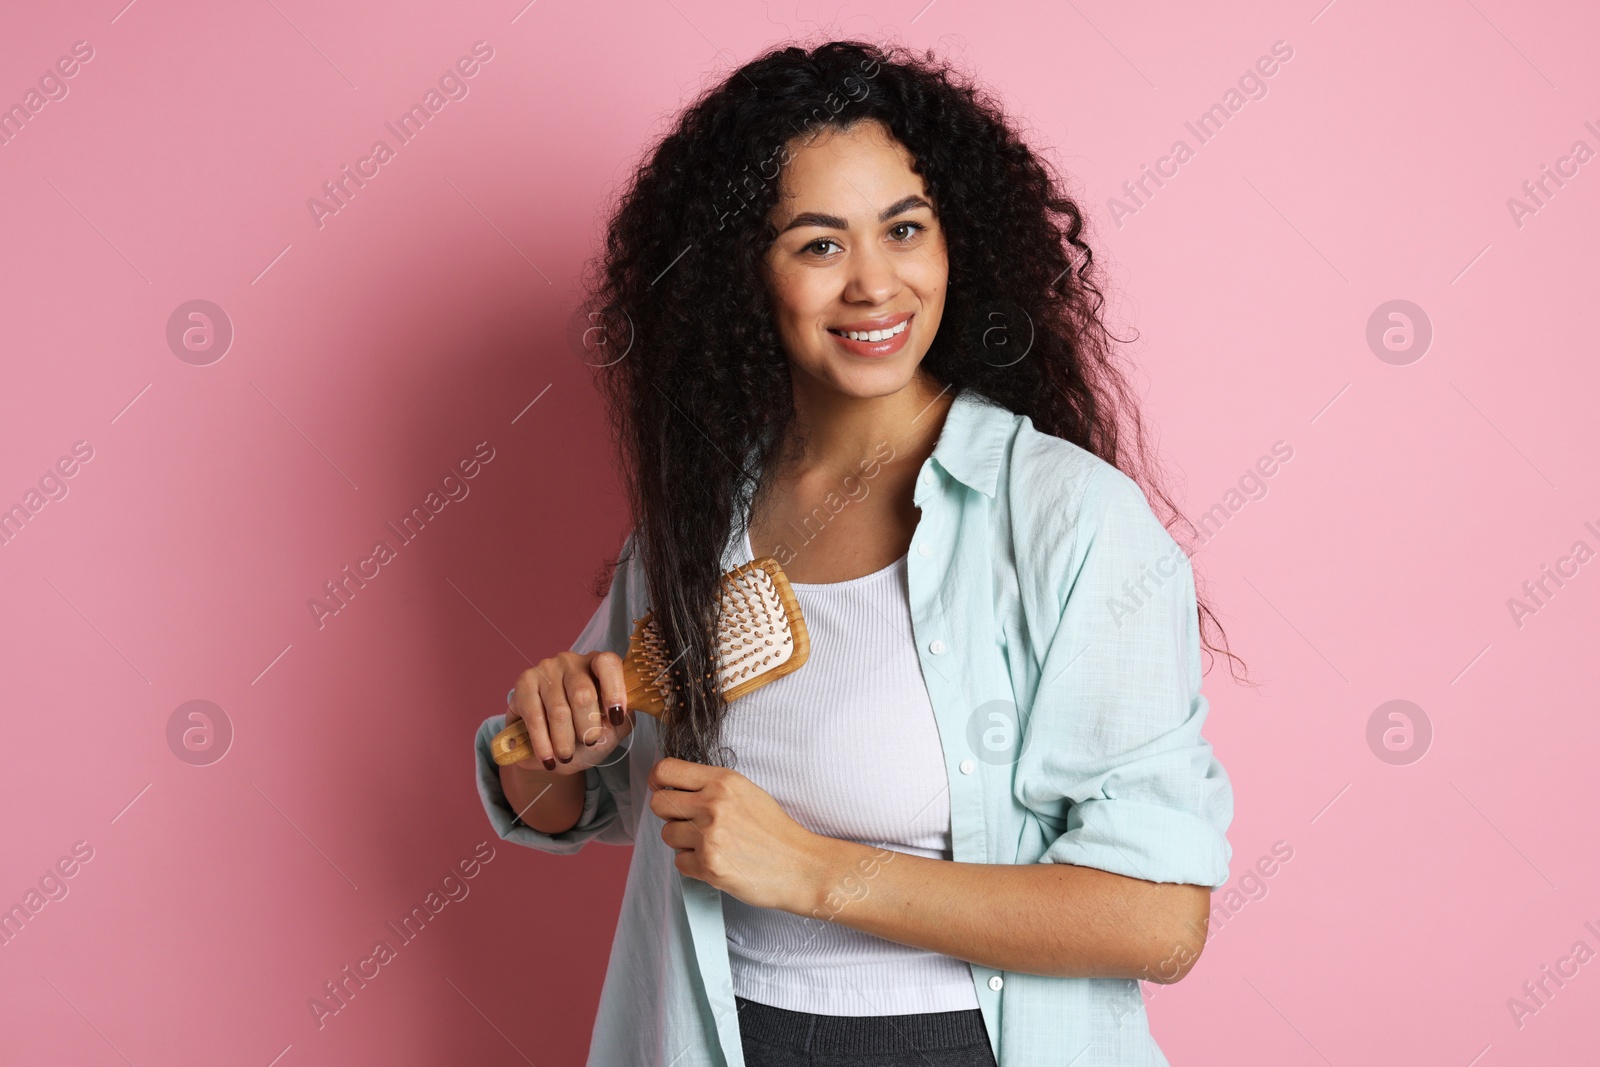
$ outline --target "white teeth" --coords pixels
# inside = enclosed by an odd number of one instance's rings
[[[840,335],[852,339],[871,343],[880,341],[897,335],[903,332],[909,323],[908,319],[887,330],[875,330],[863,332],[859,331],[839,331]]]

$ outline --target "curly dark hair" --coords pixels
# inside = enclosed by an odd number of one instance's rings
[[[780,455],[795,416],[789,366],[764,281],[763,263],[777,232],[767,218],[779,197],[779,176],[795,139],[878,119],[909,152],[931,196],[948,243],[949,275],[943,318],[920,369],[950,389],[969,388],[1122,469],[1168,512],[1167,527],[1183,517],[1162,489],[1138,412],[1099,314],[1103,301],[1092,251],[1082,238],[1083,214],[1041,159],[1009,124],[998,101],[933,55],[855,41],[831,41],[812,48],[777,47],[736,70],[683,111],[634,173],[610,217],[599,278],[590,277],[582,312],[628,349],[597,373],[616,434],[652,609],[669,647],[679,651],[673,674],[681,699],[659,725],[664,754],[702,763],[726,764],[720,741],[724,702],[715,687],[715,631],[722,557],[737,509],[748,507],[768,462]],[[997,360],[985,337],[999,324],[1032,331],[1026,358]],[[1202,598],[1200,624],[1221,627]]]

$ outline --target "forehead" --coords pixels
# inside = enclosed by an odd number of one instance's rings
[[[789,158],[780,175],[779,196],[771,215],[781,227],[786,219],[805,211],[823,211],[846,218],[852,223],[875,221],[878,211],[909,194],[928,195],[922,177],[911,168],[915,158],[880,122],[865,119],[846,129],[830,128],[793,139],[788,146]]]

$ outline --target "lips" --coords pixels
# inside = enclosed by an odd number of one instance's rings
[[[873,330],[885,330],[890,329],[909,319],[913,313],[905,312],[842,324],[829,328],[829,332],[837,334],[845,332],[869,332]]]
[[[911,312],[868,320],[863,320],[836,328],[829,328],[829,332],[835,339],[836,344],[855,356],[876,359],[894,355],[905,348],[911,335],[909,324]],[[847,338],[845,331],[860,333],[880,331],[878,341]],[[891,330],[896,331],[887,337],[882,334]]]

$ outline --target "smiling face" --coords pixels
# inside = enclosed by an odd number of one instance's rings
[[[912,380],[940,325],[948,274],[946,241],[923,181],[911,168],[913,157],[879,121],[863,120],[847,130],[828,129],[809,143],[792,142],[778,201],[769,218],[779,232],[765,259],[766,279],[780,335],[790,360],[797,392],[816,389],[861,398],[895,394]]]

